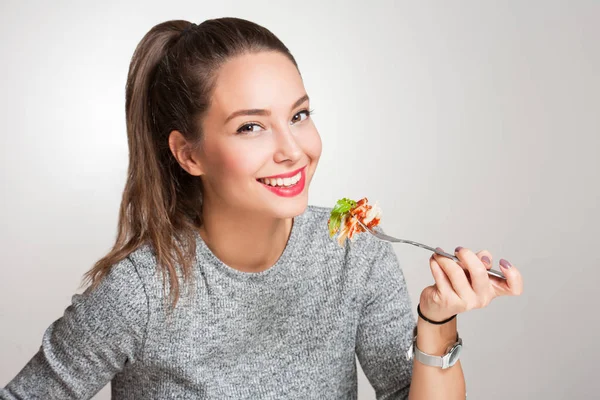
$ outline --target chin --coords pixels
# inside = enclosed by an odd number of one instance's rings
[[[275,217],[283,219],[292,218],[302,214],[306,209],[308,205],[308,197],[304,194],[296,198],[290,199],[283,199],[275,204],[271,210]]]

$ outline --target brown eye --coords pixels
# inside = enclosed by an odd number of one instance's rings
[[[257,124],[245,124],[236,131],[237,133],[244,134],[256,132],[257,131],[251,128],[255,127],[261,127]]]
[[[310,111],[306,110],[303,110],[293,116],[292,121],[294,123],[300,122],[303,120],[307,119],[310,115]],[[303,119],[299,118],[300,115],[303,115],[301,114],[305,114],[305,118]]]

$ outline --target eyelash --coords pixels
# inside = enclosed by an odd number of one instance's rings
[[[261,124],[255,123],[247,123],[243,125],[236,131],[239,134],[246,134],[255,133],[252,131],[243,131],[243,129],[249,126],[259,125]],[[308,114],[307,115],[307,119],[314,115],[314,109],[308,110],[310,109],[304,109],[295,114],[294,117],[299,114],[304,113]],[[298,121],[301,122],[303,121]]]

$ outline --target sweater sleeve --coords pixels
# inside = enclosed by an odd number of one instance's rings
[[[144,342],[148,319],[148,301],[143,284],[133,263],[127,258],[113,266],[108,274],[93,291],[89,288],[82,294],[76,294],[72,296],[71,304],[65,309],[64,314],[45,330],[39,350],[5,388],[0,388],[0,399],[5,400],[28,399],[89,399],[99,391],[120,371],[129,363],[133,363],[139,358]]]
[[[412,361],[406,359],[406,353],[411,344],[416,321],[412,311],[412,306],[404,276],[391,244],[386,242],[371,243],[367,248],[377,250],[369,253],[374,255],[366,258],[365,298],[357,332],[356,353],[362,369],[375,391],[377,400],[394,400],[407,399],[412,376]]]

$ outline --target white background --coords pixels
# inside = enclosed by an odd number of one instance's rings
[[[39,348],[44,329],[60,316],[79,286],[82,274],[110,249],[115,237],[118,209],[128,164],[124,114],[124,88],[129,61],[137,43],[154,24],[175,18],[199,23],[208,18],[234,16],[249,19],[270,29],[289,47],[299,63],[323,141],[323,156],[311,188],[311,204],[332,206],[338,197],[364,197],[379,203],[384,213],[383,225],[388,233],[452,250],[459,245],[476,250],[489,249],[497,262],[503,256],[522,270],[526,292],[519,298],[498,298],[487,308],[459,316],[459,330],[466,346],[461,356],[470,399],[590,399],[598,394],[598,322],[600,161],[596,155],[600,149],[600,1],[442,1],[432,2],[352,1],[173,1],[32,2],[3,0],[0,6],[0,214],[0,385],[5,386]],[[425,249],[396,245],[415,305],[422,288],[432,283]],[[374,393],[361,373],[359,399],[374,399]],[[109,384],[94,398],[109,399]]]

